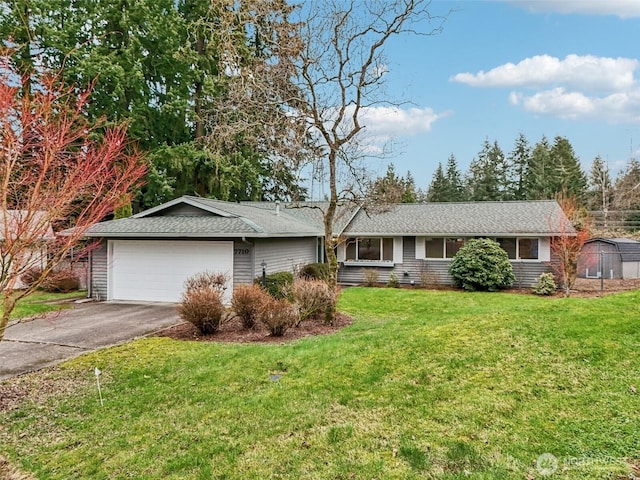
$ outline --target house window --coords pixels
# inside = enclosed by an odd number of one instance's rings
[[[463,238],[447,238],[445,244],[446,242],[446,258],[453,258],[458,251],[461,249],[465,242]]]
[[[518,259],[538,259],[538,238],[518,238]]]
[[[436,259],[439,258],[453,258],[458,251],[465,243],[465,238],[425,238],[425,258],[432,258]]]
[[[346,246],[346,255],[345,260],[350,261],[393,261],[393,238],[381,238],[376,237],[372,238],[352,238],[347,241]]]
[[[444,238],[427,238],[425,241],[425,258],[444,258]]]
[[[509,259],[517,259],[517,245],[516,238],[497,238],[496,240],[500,245],[501,248],[507,252]]]
[[[500,244],[501,248],[507,252],[509,259],[536,260],[539,258],[539,240],[536,238],[515,238],[497,238],[496,241]]]

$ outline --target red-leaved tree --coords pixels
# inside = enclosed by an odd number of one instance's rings
[[[556,258],[551,261],[556,275],[559,279],[566,296],[569,296],[577,278],[578,268],[578,261],[583,245],[591,237],[590,227],[586,213],[578,204],[575,198],[562,195],[558,195],[557,200],[567,219],[553,219],[553,226],[557,234],[551,239],[551,250]]]
[[[0,341],[16,303],[41,285],[47,276],[66,259],[72,250],[82,244],[85,232],[92,225],[102,220],[120,205],[146,172],[146,167],[135,147],[127,142],[126,125],[107,126],[105,122],[90,125],[84,112],[91,92],[90,87],[82,91],[75,87],[62,85],[54,73],[40,73],[29,91],[23,91],[21,75],[11,68],[11,51],[0,51],[0,249],[0,293],[4,307],[0,319]],[[33,271],[34,264],[42,271],[22,289],[14,290],[20,283],[20,277],[28,270]]]

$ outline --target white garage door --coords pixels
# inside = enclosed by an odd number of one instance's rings
[[[200,241],[156,241],[114,240],[109,242],[109,300],[130,300],[172,302],[178,302],[184,289],[184,281],[192,275],[205,270],[227,274],[231,286],[233,271],[233,241],[218,242]],[[226,288],[230,294],[231,288]]]

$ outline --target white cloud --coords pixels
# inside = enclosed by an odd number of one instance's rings
[[[514,92],[509,95],[510,103],[534,114],[547,115],[571,120],[584,119],[601,119],[616,123],[640,123],[640,89],[624,93],[615,93],[605,96],[588,96],[580,92],[568,91],[563,88],[555,88],[530,95]]]
[[[573,120],[586,119],[597,119],[615,123],[640,123],[640,85],[633,75],[640,65],[637,59],[569,55],[563,60],[547,55],[540,55],[524,59],[517,64],[509,63],[498,66],[487,72],[469,73],[461,73],[454,76],[449,80],[477,87],[517,88],[509,94],[509,103],[531,113]]]
[[[577,14],[604,16],[617,16],[621,18],[625,18],[640,17],[640,2],[637,0],[510,0],[512,3],[526,8],[533,12],[542,13]]]
[[[391,136],[407,136],[430,131],[434,122],[448,115],[446,112],[441,114],[436,113],[430,108],[411,108],[405,109],[398,107],[370,107],[362,110],[361,117],[361,123],[366,126],[366,130],[369,134]]]
[[[522,60],[518,64],[508,63],[494,68],[487,72],[481,71],[477,73],[460,73],[451,77],[449,80],[477,87],[540,87],[546,85],[562,85],[594,91],[622,91],[631,87],[634,82],[634,72],[640,64],[637,59],[570,55],[563,59],[547,55],[539,55]]]

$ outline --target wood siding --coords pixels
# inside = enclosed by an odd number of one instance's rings
[[[317,261],[317,239],[314,237],[310,238],[288,239],[256,239],[254,245],[254,269],[256,277],[262,275],[262,262],[266,262],[266,273],[269,274],[282,271],[293,272],[297,271],[303,266],[309,263],[313,263]]]
[[[387,267],[367,267],[377,270],[379,283],[387,283],[391,272],[395,272],[401,284],[408,285],[424,285],[428,286],[453,285],[453,280],[448,271],[451,259],[416,259],[416,237],[404,237],[403,242],[403,263],[396,263],[393,268]],[[514,287],[521,288],[529,288],[534,284],[541,273],[552,272],[550,262],[511,261],[515,277]],[[346,285],[353,284],[364,284],[364,268],[360,266],[347,266],[341,265],[338,275],[338,282]]]

